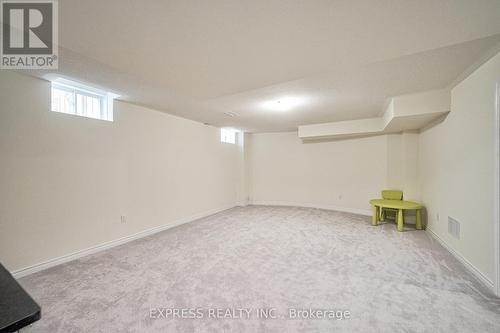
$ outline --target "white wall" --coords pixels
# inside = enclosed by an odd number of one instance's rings
[[[241,193],[241,150],[240,146],[220,143],[220,131],[216,128],[122,102],[115,102],[115,122],[107,122],[50,112],[50,82],[0,70],[0,260],[9,270],[15,270],[125,236],[190,217],[235,205]],[[126,224],[120,223],[120,215],[126,215]]]
[[[420,137],[420,171],[422,199],[428,210],[428,228],[437,235],[454,250],[462,256],[489,280],[494,280],[494,198],[494,135],[495,85],[500,79],[500,54],[498,54],[452,89],[452,101],[451,112],[443,122],[421,132]],[[447,219],[449,215],[461,223],[461,239],[457,240],[447,233]]]
[[[0,259],[9,269],[14,270],[151,228],[245,202],[313,206],[371,214],[369,199],[379,196],[381,188],[399,188],[405,192],[405,199],[422,200],[428,211],[428,228],[479,271],[488,280],[494,280],[493,206],[494,180],[494,117],[495,85],[500,78],[500,55],[496,55],[452,90],[452,110],[445,120],[421,132],[386,135],[303,144],[296,132],[247,134],[239,145],[220,144],[219,129],[122,102],[115,103],[115,121],[111,123],[50,112],[50,86],[48,82],[5,71],[0,72]],[[447,234],[447,216],[461,221],[462,236],[459,241]],[[125,224],[120,224],[120,214],[128,217]]]
[[[251,134],[250,162],[251,166],[251,200],[256,203],[294,204],[306,206],[315,206],[371,214],[369,200],[378,197],[381,191],[386,185],[387,163],[387,141],[386,136],[380,136],[323,142],[303,143],[298,137],[297,132],[271,133]]]
[[[418,177],[418,133],[412,132],[318,142],[302,142],[295,131],[284,133],[263,133],[250,135],[248,149],[250,168],[250,188],[249,193],[252,202],[260,204],[279,204],[321,207],[368,214],[373,214],[368,200],[380,197],[380,191],[384,189],[398,189],[403,191],[406,199],[419,201],[420,197]],[[408,214],[407,222],[414,223],[414,214]]]
[[[405,132],[398,134],[391,134],[387,135],[387,188],[394,189],[399,189],[403,191],[405,200],[415,201],[419,202],[421,198],[420,192],[419,175],[419,163],[418,159],[419,153],[419,134],[416,132]]]

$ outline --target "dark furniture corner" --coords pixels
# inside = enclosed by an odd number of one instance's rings
[[[26,326],[40,319],[41,317],[41,308],[21,286],[16,280],[2,264],[0,264],[0,332],[16,332]]]

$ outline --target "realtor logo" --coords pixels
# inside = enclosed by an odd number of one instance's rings
[[[29,1],[21,0],[0,0],[2,25],[1,57],[0,68],[5,69],[57,69],[58,65],[57,16],[57,0],[33,0]]]

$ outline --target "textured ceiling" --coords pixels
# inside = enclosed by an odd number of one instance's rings
[[[278,131],[294,129],[299,125],[377,116],[382,110],[385,101],[389,96],[447,87],[465,71],[494,50],[500,42],[500,1],[414,0],[282,1],[265,0],[237,1],[188,1],[65,0],[59,2],[60,68],[57,74],[110,89],[121,94],[121,99],[191,119],[219,126],[230,126],[252,131]],[[301,106],[287,112],[276,112],[263,107],[264,102],[285,96],[299,97],[306,100]],[[37,76],[47,77],[48,72],[35,72]],[[232,118],[226,112],[236,114]]]

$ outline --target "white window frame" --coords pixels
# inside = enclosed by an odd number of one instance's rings
[[[53,94],[54,89],[65,91],[73,94],[72,110],[55,110],[51,97],[51,111],[69,114],[89,118],[109,121],[113,121],[113,100],[120,96],[118,95],[75,82],[64,79],[58,79],[53,81],[52,82],[51,93]],[[83,96],[97,98],[99,101],[99,116],[85,114],[84,110],[78,110],[77,96]]]
[[[233,144],[237,144],[238,140],[238,130],[231,128],[221,128],[221,138],[220,136],[221,143]]]

